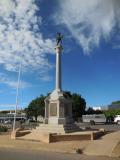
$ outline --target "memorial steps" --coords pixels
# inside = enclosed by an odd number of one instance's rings
[[[68,133],[78,131],[80,131],[79,125],[78,127],[76,124],[64,124],[66,125],[60,124],[40,124],[37,128],[36,126],[36,130],[40,131],[38,132],[46,133],[44,132],[51,133]]]

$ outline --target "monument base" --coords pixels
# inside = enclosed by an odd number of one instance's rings
[[[73,132],[80,131],[79,125],[78,127],[76,124],[64,124],[66,125],[60,124],[40,124],[37,128],[36,126],[36,130],[40,132],[38,133],[59,133],[57,134],[69,133]]]
[[[56,133],[42,132],[38,131],[40,130],[34,129],[30,131],[32,132],[28,134],[27,134],[23,136],[23,135],[20,137],[16,137],[16,139],[27,140],[42,142],[49,143],[55,142],[68,141],[72,141],[91,140],[97,139],[104,135],[104,132],[99,130],[95,131],[83,131],[81,130],[80,132],[64,133],[58,134],[60,133]],[[20,133],[21,131],[19,132],[20,136],[22,133]]]
[[[54,90],[45,100],[45,124],[51,124],[62,125],[60,124],[64,125],[71,124],[73,123],[72,114],[72,101],[69,95],[62,91],[56,90]]]

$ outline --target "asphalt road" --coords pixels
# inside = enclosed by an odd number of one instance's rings
[[[93,156],[88,156],[77,154],[71,154],[59,153],[49,152],[37,151],[21,150],[5,149],[0,149],[0,160],[120,160],[120,158],[114,158]]]
[[[94,129],[98,129],[103,128],[107,131],[116,131],[120,130],[120,124],[98,124],[92,125],[85,123],[79,123],[77,124],[81,127],[90,127]]]

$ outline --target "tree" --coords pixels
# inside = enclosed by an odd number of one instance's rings
[[[86,112],[86,114],[89,114],[87,115],[92,114],[103,114],[103,111],[99,110],[94,110],[93,108],[89,107]]]
[[[112,104],[115,104],[120,105],[120,101],[116,101],[112,102]]]
[[[9,113],[9,111],[1,111],[0,114],[5,114]]]
[[[89,107],[86,112],[86,114],[90,115],[88,114],[94,114],[94,112],[93,108]]]
[[[37,118],[39,115],[44,116],[45,112],[45,105],[44,101],[46,97],[42,95],[41,96],[36,98],[37,99],[32,100],[28,106],[28,108],[25,108],[26,115],[29,117],[30,116],[36,117],[35,118],[36,122],[37,120]]]
[[[71,96],[73,104],[72,103],[72,108],[73,118],[74,120],[78,120],[85,112],[86,104],[85,99],[80,96],[82,95],[75,93],[74,92]]]
[[[115,109],[117,110],[112,109],[114,110],[108,110],[104,111],[104,113],[106,116],[107,117],[114,117],[116,115],[120,115],[120,109]]]

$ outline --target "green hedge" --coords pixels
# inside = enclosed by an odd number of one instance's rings
[[[5,126],[0,126],[0,132],[7,132],[8,130],[9,129]]]
[[[120,115],[120,110],[119,109],[117,110],[110,110],[104,111],[105,116],[108,117],[113,116],[114,117],[116,115]]]

